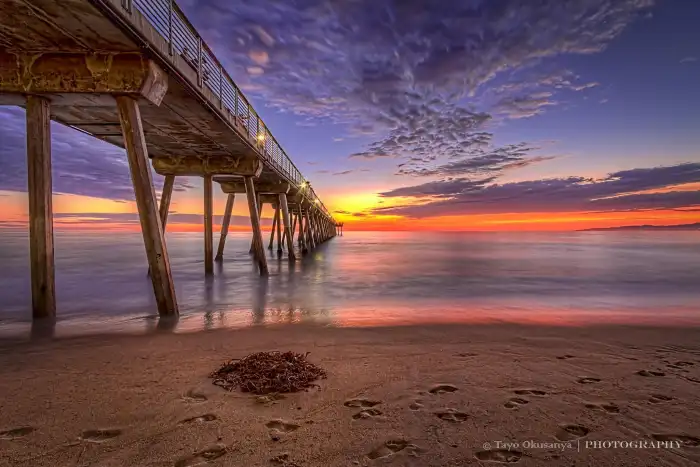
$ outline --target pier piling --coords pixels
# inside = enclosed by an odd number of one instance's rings
[[[244,177],[247,199],[249,207],[251,221],[251,225],[253,233],[254,253],[259,266],[260,274],[265,276],[268,275],[268,271],[267,262],[264,250],[258,207],[258,203],[256,203],[256,196],[253,179],[251,176]]]
[[[151,176],[151,172],[139,106],[137,100],[128,96],[116,96],[116,101],[135,195],[152,281],[158,309],[160,315],[178,315],[178,310],[163,229],[157,206],[156,198]]]
[[[213,265],[213,200],[212,177],[211,175],[204,175],[204,255],[205,275],[213,275],[214,270]]]
[[[50,117],[50,101],[45,98],[31,95],[27,97],[26,109],[29,217],[31,276],[32,302],[33,319],[54,317],[56,313],[52,199],[51,144]]]
[[[223,258],[223,254],[231,217],[235,199],[235,194],[228,194],[227,199],[224,216],[222,222],[220,237],[217,252],[215,259],[217,261],[221,261]]]

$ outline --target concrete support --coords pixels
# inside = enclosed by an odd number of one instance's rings
[[[220,261],[223,259],[223,255],[227,233],[229,228],[232,211],[235,199],[235,194],[228,194],[227,201],[224,216],[222,223],[219,243],[218,245],[217,254],[215,258],[216,261]]]
[[[153,187],[146,144],[143,130],[143,126],[137,100],[128,96],[117,96],[116,99],[123,136],[137,204],[147,257],[151,273],[151,277],[158,309],[160,315],[178,315],[178,309],[161,219],[158,214],[155,192]]]
[[[248,176],[243,179],[245,180],[246,194],[250,213],[251,225],[253,232],[254,253],[259,266],[260,274],[265,276],[268,275],[268,271],[267,262],[264,250],[263,241],[257,202],[256,202],[257,198],[255,192],[253,177]]]
[[[213,194],[212,179],[211,175],[207,175],[203,176],[204,182],[204,257],[205,275],[213,275],[214,270],[213,263]]]
[[[52,200],[51,145],[50,118],[50,102],[46,99],[35,96],[28,96],[26,106],[28,180],[29,217],[32,305],[32,314],[34,319],[54,317],[56,315]]]
[[[293,261],[296,259],[293,246],[293,232],[290,226],[290,216],[288,208],[287,198],[287,194],[279,194],[279,206],[281,210],[284,226],[285,235],[288,252],[288,256],[291,261]]]

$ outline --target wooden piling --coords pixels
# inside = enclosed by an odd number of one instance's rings
[[[158,309],[160,315],[178,315],[178,309],[161,219],[159,217],[155,193],[152,182],[150,167],[140,111],[137,100],[128,96],[115,96],[133,184],[146,252],[151,273],[151,277]]]
[[[168,215],[169,211],[169,207],[171,202],[175,176],[173,175],[166,175],[164,181],[160,199],[159,214],[163,231],[165,234],[166,228]],[[147,273],[150,277],[150,266]]]
[[[235,194],[228,194],[227,201],[225,209],[224,217],[222,223],[219,243],[218,245],[217,254],[215,258],[216,261],[221,261],[223,258],[223,254],[231,217],[235,199]]]
[[[279,256],[282,252],[282,230],[281,207],[278,201],[276,210],[277,228],[277,252]],[[285,230],[287,230],[286,225],[285,226]]]
[[[213,200],[212,177],[211,175],[204,175],[204,248],[204,255],[205,275],[213,275],[214,270],[213,263]]]
[[[269,242],[268,249],[271,250],[273,249],[274,239],[276,227],[278,223],[278,209],[275,209],[275,211],[273,217],[273,223],[271,228]]]
[[[32,315],[34,319],[55,317],[56,312],[55,295],[55,282],[53,228],[51,158],[50,101],[42,97],[31,95],[27,97],[26,110],[29,217],[31,285],[32,293]]]
[[[293,246],[293,233],[290,226],[290,217],[288,208],[287,195],[282,193],[283,194],[279,194],[279,200],[278,205],[280,206],[284,224],[285,236],[286,240],[286,244],[288,251],[288,258],[293,261],[296,259]]]
[[[264,250],[262,233],[261,228],[253,180],[251,176],[244,177],[246,190],[246,194],[250,213],[251,225],[253,232],[254,252],[259,266],[260,274],[263,275],[268,275],[268,270],[266,258]]]
[[[305,223],[306,237],[307,249],[314,249],[316,245],[313,238],[313,226],[310,219],[310,208],[305,209]]]
[[[258,211],[259,220],[261,220],[262,219],[263,205],[260,195],[256,195]],[[255,241],[253,236],[251,239],[251,243],[249,251],[250,254],[253,254],[255,250],[254,245]]]
[[[302,252],[302,254],[306,254],[308,250],[305,239],[305,235],[304,218],[301,203],[299,203],[298,207],[299,229],[298,238],[299,246]]]

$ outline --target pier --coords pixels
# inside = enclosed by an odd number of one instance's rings
[[[224,260],[226,237],[235,200],[246,198],[252,229],[251,252],[262,276],[269,274],[260,214],[267,204],[275,213],[267,247],[287,256],[289,261],[296,261],[295,242],[302,255],[336,235],[342,235],[342,225],[336,221],[187,18],[172,0],[0,0],[0,105],[16,105],[26,108],[30,246],[33,318],[43,318],[56,316],[54,266],[50,120],[56,121],[107,142],[125,148],[158,312],[163,316],[179,314],[164,232],[176,177],[203,177],[204,274],[214,274],[214,262]],[[214,256],[213,193],[216,184],[228,196],[217,249]],[[150,169],[165,177],[159,204]]]

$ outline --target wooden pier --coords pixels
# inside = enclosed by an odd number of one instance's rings
[[[176,176],[203,177],[204,245],[204,274],[214,274],[214,261],[223,261],[226,239],[236,195],[246,197],[252,229],[252,251],[261,275],[269,273],[259,213],[265,204],[271,205],[275,215],[268,247],[295,262],[294,235],[303,254],[342,232],[342,224],[338,224],[179,8],[172,0],[0,0],[0,105],[17,105],[26,108],[29,214],[33,318],[56,316],[54,268],[50,119],[126,149],[155,298],[160,315],[178,315],[178,310],[165,237],[168,212]],[[213,192],[216,183],[228,197],[216,255],[214,257]],[[158,206],[150,168],[166,177]]]

